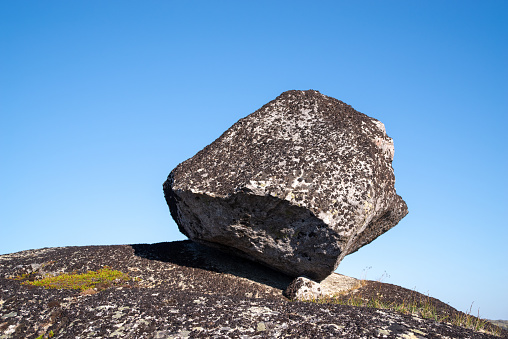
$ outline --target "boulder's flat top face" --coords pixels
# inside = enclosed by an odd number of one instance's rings
[[[379,147],[385,146],[384,157],[393,159],[393,148],[391,139],[385,135],[384,127],[380,122],[354,110],[351,106],[315,91],[288,91],[249,116],[240,120],[213,143],[176,168],[174,172],[178,179],[173,188],[224,197],[239,189],[247,188],[260,195],[271,195],[311,209],[318,215],[324,206],[343,207],[339,200],[344,198],[337,195],[339,191],[353,192],[353,186],[363,186],[362,192],[366,197],[372,185],[368,180],[376,169],[393,186],[393,170],[383,167],[373,168],[373,163],[381,154],[372,153],[373,141],[378,139]],[[352,194],[346,198],[348,204],[358,204],[363,197]],[[330,218],[346,217],[343,210]]]
[[[382,123],[355,110],[351,106],[313,90],[286,92],[236,123],[212,143],[173,170],[164,185],[164,192],[173,217],[183,233],[194,240],[235,250],[293,276],[305,275],[318,280],[323,279],[333,271],[344,256],[367,244],[397,224],[407,213],[407,206],[394,189],[395,179],[392,166],[394,151],[392,138],[388,137]]]

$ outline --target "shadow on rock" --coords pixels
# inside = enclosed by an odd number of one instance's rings
[[[135,255],[146,259],[166,262],[182,266],[190,267],[220,273],[230,274],[276,288],[283,290],[290,284],[293,279],[284,274],[252,261],[230,254],[223,253],[219,250],[188,240],[183,241],[167,242],[152,244],[140,244],[130,245],[134,250]]]

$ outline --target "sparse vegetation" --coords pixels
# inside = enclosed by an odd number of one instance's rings
[[[48,339],[53,337],[54,335],[53,331],[51,330],[50,330],[47,336],[43,335],[41,335],[35,339]]]
[[[107,266],[97,271],[89,271],[86,273],[79,274],[74,272],[70,274],[66,273],[55,276],[44,277],[44,278],[32,281],[26,280],[21,283],[24,285],[41,286],[50,289],[78,289],[82,291],[97,290],[102,290],[106,288],[128,282],[132,279],[126,274],[118,270],[114,270]],[[20,276],[17,280],[22,280],[26,277]]]
[[[493,323],[493,324],[502,328],[506,330],[508,330],[508,320],[489,320],[489,322]]]
[[[346,293],[330,297],[326,297],[315,299],[306,300],[304,301],[322,304],[335,304],[359,307],[366,307],[392,310],[401,313],[411,315],[415,315],[425,319],[430,319],[435,321],[449,323],[456,326],[459,326],[476,331],[488,333],[499,336],[501,333],[499,327],[491,325],[488,320],[482,319],[478,316],[471,315],[472,304],[469,313],[457,312],[452,315],[444,314],[440,313],[432,302],[430,297],[422,297],[419,299],[405,300],[400,303],[388,303],[384,302],[378,297],[365,298],[360,294],[351,294],[346,297]],[[360,284],[365,285],[364,280]]]

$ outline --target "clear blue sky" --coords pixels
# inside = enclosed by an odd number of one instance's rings
[[[292,89],[314,89],[352,105],[356,109],[383,122],[395,144],[396,189],[408,204],[410,213],[396,227],[342,262],[337,272],[361,278],[378,279],[432,295],[461,310],[479,310],[482,317],[508,319],[507,173],[508,77],[508,1],[96,1],[41,1],[5,0],[0,2],[0,254],[35,248],[74,245],[151,243],[184,239],[170,215],[163,196],[162,184],[172,169],[218,137],[236,121],[261,107],[284,91]]]

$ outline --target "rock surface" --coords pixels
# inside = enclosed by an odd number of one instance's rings
[[[357,279],[339,274],[333,273],[319,283],[316,282],[305,277],[299,277],[293,280],[284,291],[284,295],[291,300],[298,300],[303,301],[314,300],[322,298],[331,298],[349,291],[358,289],[361,285],[360,281]]]
[[[289,277],[244,259],[232,257],[188,241],[170,243],[130,245],[51,248],[26,251],[0,256],[0,338],[33,338],[53,332],[55,338],[287,338],[498,338],[491,335],[387,310],[327,304],[291,302],[282,296],[282,292],[291,281]],[[12,278],[23,273],[67,273],[101,269],[105,264],[140,280],[129,286],[118,286],[106,289],[94,294],[86,294],[73,290],[59,290],[25,286]],[[399,303],[410,295],[425,297],[413,291],[389,284],[370,283],[356,291],[367,298],[379,292]],[[433,304],[439,312],[454,309],[434,299]]]
[[[294,277],[305,276],[318,281],[323,280],[335,270],[344,256],[356,251],[396,225],[408,212],[405,202],[396,194],[394,186],[395,180],[392,165],[394,151],[392,139],[387,136],[382,123],[354,110],[351,106],[313,90],[285,92],[255,112],[238,121],[221,136],[194,156],[180,164],[171,172],[163,186],[166,200],[180,231],[191,239],[262,263]]]

